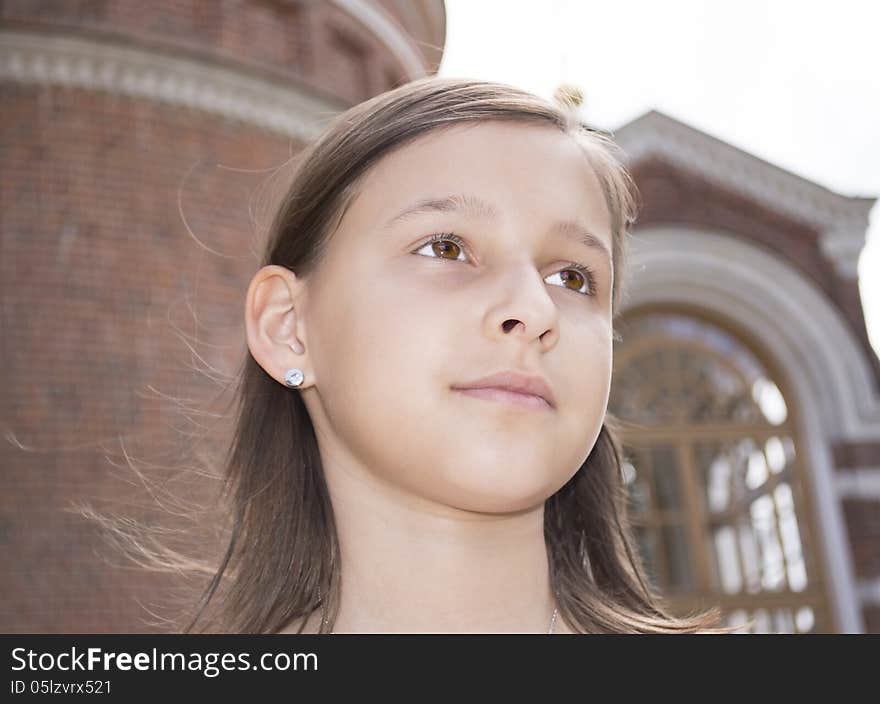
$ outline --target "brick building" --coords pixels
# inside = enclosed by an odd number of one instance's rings
[[[232,374],[243,350],[241,296],[255,268],[251,198],[267,173],[320,131],[327,118],[377,93],[437,70],[446,38],[443,1],[341,0],[242,0],[233,3],[175,2],[158,11],[128,0],[92,2],[0,4],[0,86],[4,109],[0,138],[0,276],[3,368],[0,531],[5,560],[0,629],[7,632],[145,632],[142,609],[167,586],[167,578],[107,564],[95,527],[63,509],[78,498],[127,502],[138,493],[107,459],[120,456],[119,437],[148,450],[185,444],[186,431],[166,397],[209,397],[212,374]],[[644,204],[633,242],[631,281],[617,345],[611,410],[627,422],[628,479],[652,576],[679,609],[720,602],[731,619],[755,618],[758,631],[880,631],[880,364],[867,339],[855,268],[874,198],[844,198],[659,113],[651,112],[614,132],[628,155]]]

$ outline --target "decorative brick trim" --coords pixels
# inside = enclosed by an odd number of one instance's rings
[[[0,78],[28,84],[49,84],[97,90],[160,101],[173,105],[197,109],[254,125],[304,141],[311,140],[324,129],[326,121],[340,112],[344,107],[299,90],[291,84],[237,72],[224,67],[187,58],[169,56],[100,41],[49,34],[14,31],[0,31]]]

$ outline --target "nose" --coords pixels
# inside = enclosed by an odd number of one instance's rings
[[[536,339],[549,348],[554,345],[558,336],[559,312],[547,289],[547,285],[539,273],[530,262],[523,262],[507,267],[499,274],[497,287],[492,288],[497,294],[497,301],[491,309],[486,322],[489,334],[501,337],[519,336],[528,341]]]

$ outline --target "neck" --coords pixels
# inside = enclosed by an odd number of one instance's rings
[[[331,494],[341,552],[342,593],[340,607],[334,626],[334,633],[547,633],[556,604],[549,581],[548,561],[543,529],[544,503],[513,513],[482,513],[445,506],[391,488],[373,478],[325,470]],[[560,632],[560,621],[557,616],[554,632]]]

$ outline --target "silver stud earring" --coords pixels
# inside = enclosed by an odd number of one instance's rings
[[[302,370],[294,368],[288,370],[284,378],[286,384],[291,387],[298,387],[304,382],[304,374]]]

